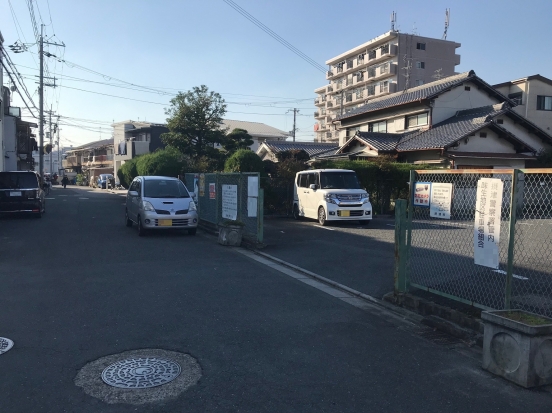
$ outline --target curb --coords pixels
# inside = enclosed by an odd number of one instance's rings
[[[419,322],[423,321],[423,317],[416,313],[394,305],[361,292],[312,272],[287,262],[260,251],[253,249],[252,252],[267,259],[306,275],[323,283],[362,299],[370,303],[378,306],[409,319]]]

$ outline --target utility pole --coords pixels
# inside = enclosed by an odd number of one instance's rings
[[[52,104],[50,109],[49,116],[49,141],[51,150],[50,151],[50,174],[54,173],[53,172],[52,157],[53,157],[52,150],[53,152],[52,140],[53,142],[52,135]]]
[[[43,173],[44,165],[44,141],[43,118],[43,74],[43,62],[44,58],[43,51],[43,25],[41,25],[41,32],[39,50],[40,71],[39,90],[39,156],[39,164],[40,184],[42,188],[44,181],[44,171]]]
[[[293,125],[293,130],[290,132],[292,132],[293,142],[295,142],[296,132],[296,114],[299,113],[299,110],[295,108],[294,107],[293,112],[294,116]],[[286,112],[287,113],[288,113],[293,110],[292,109],[291,109]]]
[[[42,187],[44,180],[44,110],[43,103],[44,87],[44,52],[43,47],[44,43],[51,45],[65,47],[63,43],[61,44],[44,41],[43,36],[43,30],[44,24],[41,24],[41,32],[39,42],[39,59],[40,63],[39,90],[39,171]],[[45,53],[49,57],[57,57],[49,53]],[[55,86],[55,77],[54,80],[54,84],[49,86]]]

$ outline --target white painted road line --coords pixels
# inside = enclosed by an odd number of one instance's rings
[[[393,224],[385,224],[388,226],[395,227],[395,225]]]
[[[44,198],[47,200],[53,200],[56,198]]]
[[[79,197],[79,199],[89,200],[88,199],[90,198],[83,197]]]
[[[327,230],[334,231],[335,229],[330,228],[321,226],[319,225],[313,225],[316,227]]]
[[[522,276],[514,274],[513,273],[513,278],[519,279],[522,280],[529,280],[529,278]],[[493,270],[493,272],[494,272],[506,275],[507,273],[506,271],[502,270]]]

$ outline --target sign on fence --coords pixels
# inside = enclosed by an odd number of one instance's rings
[[[445,219],[450,219],[452,195],[452,183],[431,183],[430,208],[430,217]]]
[[[248,217],[257,217],[258,204],[259,186],[259,180],[258,176],[248,176],[248,196],[247,203]]]
[[[238,204],[237,185],[222,185],[222,218],[230,220],[236,220],[238,211]]]
[[[500,236],[501,214],[503,191],[503,183],[501,179],[493,178],[480,178],[477,185],[474,230],[474,262],[476,264],[495,269],[499,269],[499,248]]]
[[[413,202],[414,206],[429,207],[430,193],[431,183],[429,182],[416,182],[414,188],[414,197]]]
[[[209,199],[213,199],[212,200],[216,199],[216,184],[214,183],[209,183]]]

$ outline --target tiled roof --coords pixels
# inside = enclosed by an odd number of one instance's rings
[[[510,100],[481,79],[477,77],[474,71],[461,73],[403,91],[398,92],[379,98],[372,99],[366,104],[338,117],[337,120],[340,120],[362,114],[378,110],[401,105],[435,97],[454,87],[458,86],[469,80],[476,82],[485,88],[490,92],[500,97],[500,100],[508,102],[513,105]]]
[[[402,136],[396,148],[399,151],[419,150],[437,148],[443,148],[452,144],[463,137],[468,135],[490,124],[493,117],[506,112],[510,109],[502,104],[495,105],[459,111],[456,115],[444,121],[434,125],[431,129],[422,129],[417,132]]]
[[[477,158],[500,159],[512,159],[533,160],[537,157],[529,155],[516,153],[501,153],[479,152],[449,152],[446,156],[453,158]]]
[[[248,134],[254,137],[262,137],[267,138],[271,137],[278,138],[285,138],[289,136],[289,133],[270,126],[263,123],[224,119],[223,121],[224,127],[228,127],[228,133],[237,128],[247,130]]]
[[[284,151],[293,150],[304,150],[310,157],[317,155],[327,152],[331,151],[335,151],[340,147],[334,143],[308,142],[301,142],[279,141],[266,141],[262,143],[267,146],[274,154]]]
[[[374,132],[358,132],[357,137],[379,151],[391,151],[395,150],[397,144],[402,136],[402,134],[397,134]]]

